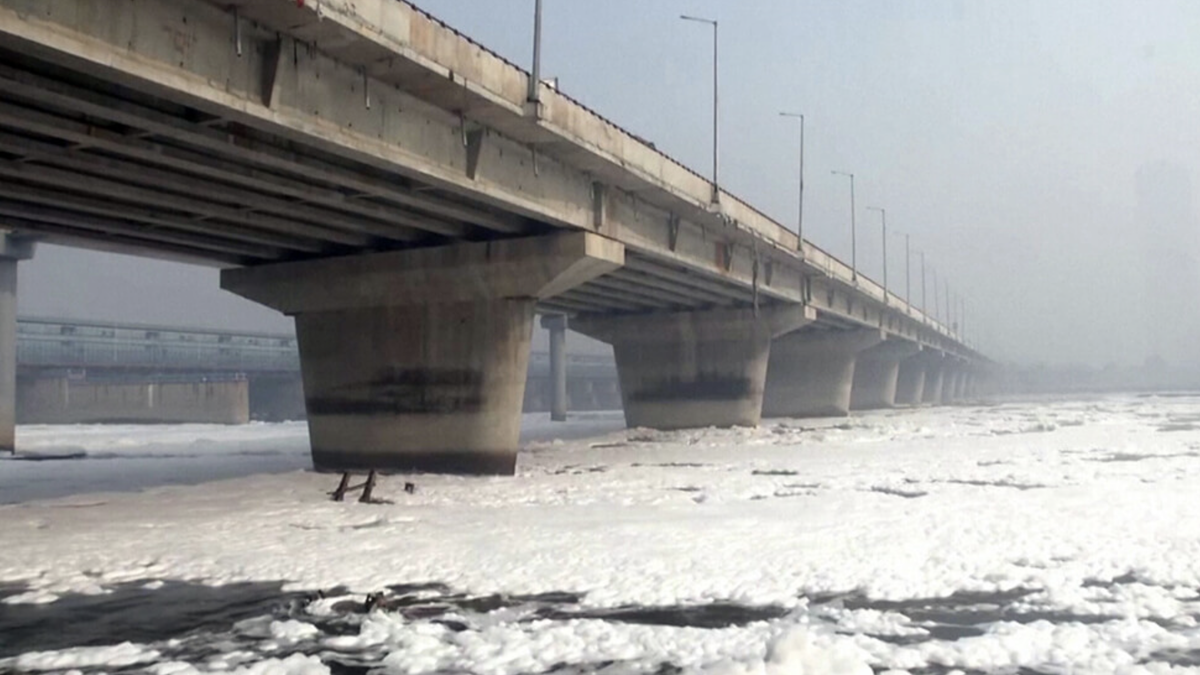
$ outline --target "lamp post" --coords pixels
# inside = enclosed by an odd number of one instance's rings
[[[888,285],[887,262],[887,238],[886,209],[881,207],[866,207],[870,210],[880,212],[881,218],[882,248],[883,261],[882,270],[882,274],[884,293],[884,303],[888,305]]]
[[[905,287],[905,300],[911,314],[911,259],[910,234],[906,232],[894,232],[904,236],[905,240],[905,276],[906,280]]]
[[[534,37],[532,70],[527,93],[527,101],[535,105],[540,101],[539,95],[541,60],[541,34],[542,0],[535,0]]]
[[[934,298],[935,302],[934,307],[934,317],[935,321],[940,321],[939,312],[940,314],[940,303],[936,271],[931,264],[931,274],[933,281]]]
[[[719,145],[718,126],[718,109],[719,91],[718,68],[718,21],[710,19],[686,15],[681,15],[680,19],[712,25],[713,32],[713,139],[712,148],[713,156],[712,161],[713,165],[712,170],[712,203],[719,203],[718,170],[718,149]]]
[[[855,177],[853,173],[834,170],[831,174],[844,176],[849,178],[850,186],[851,223],[852,265],[852,280],[857,281],[856,246],[856,213],[855,200],[854,179]]]
[[[805,131],[805,117],[802,113],[780,112],[780,116],[799,119],[800,127],[799,162],[798,217],[797,222],[798,249],[803,256],[803,231],[802,227],[803,221],[804,187],[804,163]]]
[[[918,251],[921,262],[921,273],[922,277],[921,284],[921,309],[923,316],[927,318],[926,289],[926,274],[925,255],[923,251]]]

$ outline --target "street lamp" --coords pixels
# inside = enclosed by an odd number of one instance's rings
[[[855,203],[854,174],[848,172],[833,170],[831,174],[844,176],[849,178],[850,186],[851,224],[852,262],[852,279],[857,282],[856,245],[856,212]]]
[[[939,315],[940,303],[936,271],[931,264],[931,274],[933,281],[933,288],[935,297],[934,314],[934,321],[940,321]]]
[[[542,8],[542,0],[535,0],[534,35],[532,72],[528,87],[527,101],[534,104],[539,103],[540,68],[541,70],[541,30]]]
[[[681,14],[680,18],[684,20],[702,23],[711,25],[713,30],[713,138],[712,149],[713,153],[712,184],[712,203],[719,203],[718,171],[718,95],[719,91],[718,70],[718,22],[715,20]]]
[[[911,300],[911,273],[910,275],[911,266],[910,233],[904,232],[894,231],[895,234],[901,234],[905,239],[905,259],[906,263],[905,268],[906,275],[905,294],[905,300],[908,305],[910,314],[912,309]]]
[[[924,317],[927,318],[926,289],[926,276],[925,253],[922,251],[918,251],[921,262],[921,273],[922,277],[921,284],[921,310]]]
[[[867,207],[867,209],[879,212],[881,216],[882,248],[883,260],[883,265],[882,269],[883,275],[884,300],[884,304],[888,304],[888,286],[887,263],[887,237],[886,214],[886,209],[881,207]]]
[[[799,119],[800,125],[799,163],[798,218],[797,223],[798,249],[803,255],[803,231],[802,227],[803,219],[804,187],[804,161],[805,117],[802,113],[780,112],[780,116]]]

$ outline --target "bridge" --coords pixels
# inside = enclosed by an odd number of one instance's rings
[[[11,338],[16,264],[40,240],[222,265],[222,287],[295,317],[314,462],[319,469],[381,469],[503,474],[513,472],[534,313],[568,316],[571,327],[613,345],[627,424],[665,429],[715,425],[755,425],[765,415],[843,414],[852,407],[941,402],[969,393],[986,360],[943,324],[554,87],[529,85],[529,74],[408,3],[396,0],[130,0],[117,9],[87,0],[0,0],[0,219],[9,230],[0,271],[0,334]],[[0,363],[13,363],[6,345]]]

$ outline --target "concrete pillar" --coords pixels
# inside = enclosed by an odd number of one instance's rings
[[[378,470],[511,475],[515,467],[535,303],[623,265],[624,249],[620,244],[591,233],[578,232],[491,242],[472,243],[223,270],[222,287],[295,317],[314,466],[319,470]]]
[[[862,410],[894,407],[895,403],[901,361],[919,352],[919,344],[898,338],[889,338],[877,345],[859,352],[855,363],[850,405],[851,410]]]
[[[567,317],[563,315],[548,315],[542,317],[541,323],[549,332],[551,400],[551,421],[565,421],[567,417],[568,400],[566,354],[565,344],[567,323]]]
[[[898,370],[895,404],[903,406],[916,406],[921,404],[924,392],[926,371],[927,369],[923,353],[919,353],[900,362]]]
[[[715,426],[756,426],[761,419],[764,388],[772,338],[810,323],[816,318],[814,309],[798,306],[760,308],[757,314],[751,309],[725,309],[661,314],[575,317],[571,327],[584,334],[613,345],[627,426],[673,429]]]
[[[927,352],[925,383],[922,400],[923,404],[940,405],[943,401],[943,386],[945,366],[945,360],[941,353],[935,352]]]
[[[15,452],[17,349],[17,290],[18,262],[33,257],[34,242],[4,233],[0,238],[0,451]]]
[[[947,360],[943,368],[942,403],[948,405],[957,402],[958,398],[958,391],[961,373],[960,367],[955,360]]]
[[[763,408],[763,414],[767,417],[843,416],[849,413],[854,379],[855,362],[859,353],[882,342],[885,335],[878,329],[849,330],[799,331],[784,335],[773,342],[767,376]]]

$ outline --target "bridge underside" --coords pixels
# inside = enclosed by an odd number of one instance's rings
[[[947,351],[967,352],[948,330],[756,211],[574,101],[549,90],[541,106],[526,107],[523,73],[404,2],[372,0],[331,4],[327,17],[311,3],[186,0],[131,0],[118,11],[86,0],[0,0],[0,228],[42,240],[223,266],[225,287],[295,316],[314,455],[318,467],[505,473],[513,469],[533,312],[569,313],[614,343],[629,424],[665,427],[757,423],[764,396],[780,414],[845,413],[857,354],[881,334]],[[873,383],[872,401],[894,397],[890,366]],[[814,343],[809,332],[819,329],[845,339]],[[952,394],[965,387],[952,376]]]

